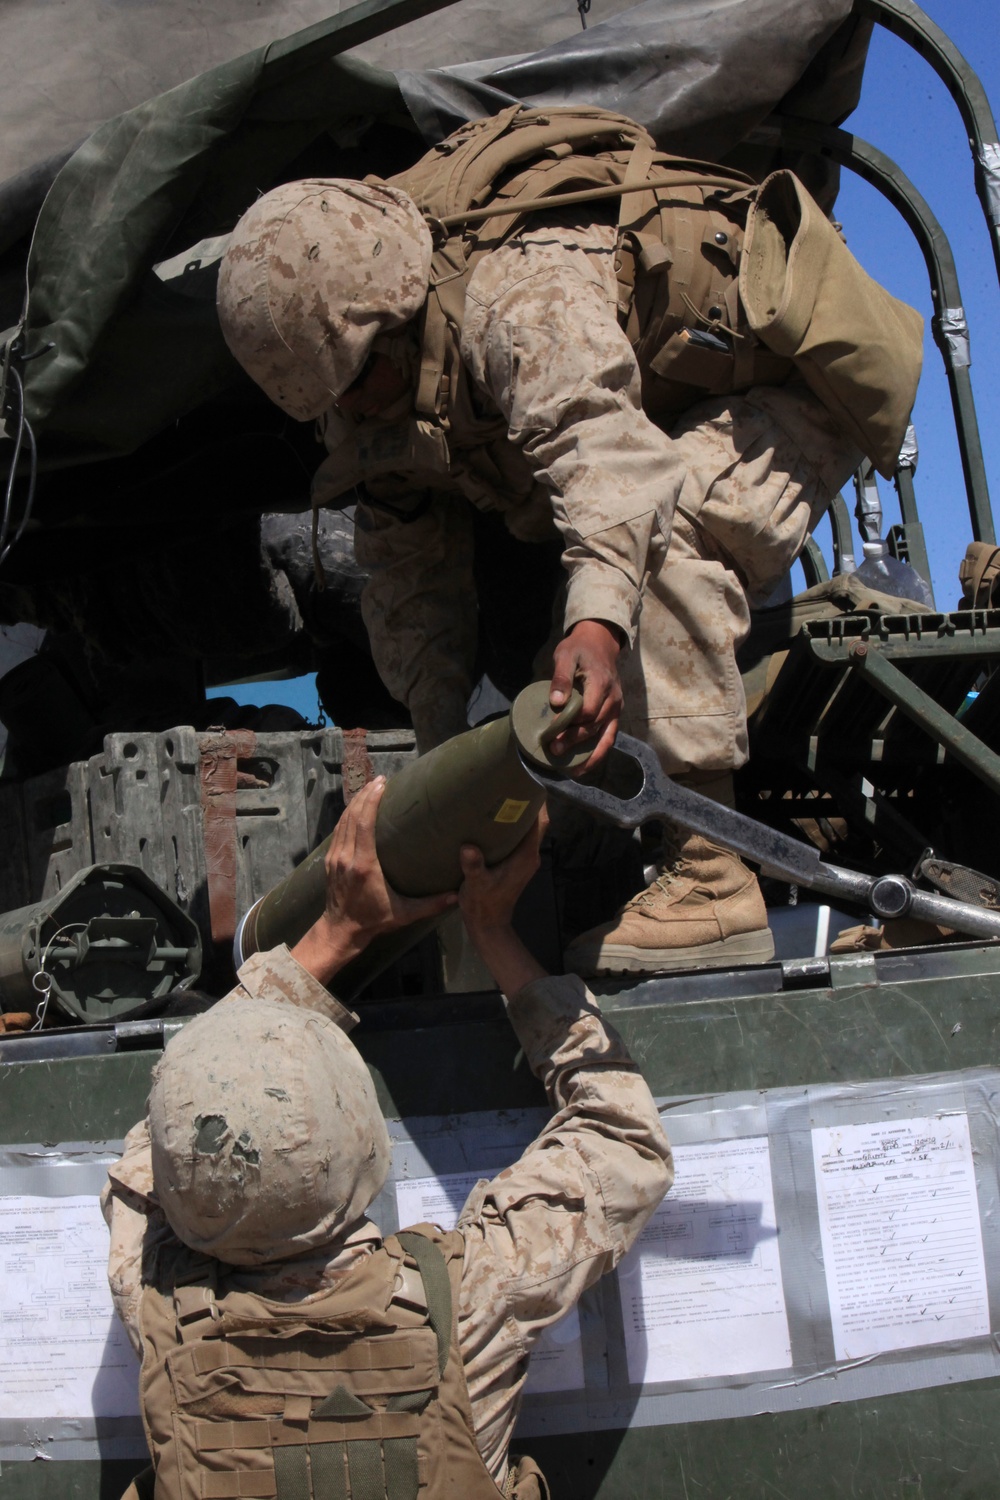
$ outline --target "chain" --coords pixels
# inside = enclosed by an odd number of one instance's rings
[[[40,997],[35,1013],[36,1018],[31,1028],[32,1031],[39,1030],[43,1027],[47,1012],[53,980],[52,975],[43,969],[39,969],[32,977],[31,983],[33,988]]]
[[[54,944],[65,934],[71,931],[85,931],[88,923],[76,922],[65,924],[56,931],[44,947],[38,969],[31,979],[32,987],[40,997],[35,1013],[35,1021],[31,1028],[32,1031],[40,1030],[43,1026],[46,1018],[54,977],[47,968]]]

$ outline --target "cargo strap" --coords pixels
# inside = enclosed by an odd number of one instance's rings
[[[208,897],[213,941],[220,944],[231,943],[235,934],[237,919],[237,889],[238,845],[236,823],[236,797],[238,782],[238,761],[253,758],[256,750],[256,735],[248,730],[221,731],[199,736],[201,797]]]
[[[367,746],[367,731],[363,728],[342,730],[343,745],[341,767],[343,800],[346,807],[363,787],[374,779],[374,768]]]

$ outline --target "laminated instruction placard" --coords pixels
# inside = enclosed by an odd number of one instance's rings
[[[1000,1376],[1000,1074],[987,1069],[868,1083],[757,1091],[662,1103],[661,1114],[675,1153],[676,1183],[618,1266],[542,1337],[529,1365],[519,1435],[733,1418]],[[71,1458],[141,1454],[136,1359],[114,1316],[107,1283],[107,1236],[96,1195],[105,1166],[76,1178],[76,1153],[42,1147],[6,1152],[0,1199],[0,1458],[29,1456],[44,1424],[46,1454]],[[385,1234],[421,1221],[452,1228],[476,1184],[511,1165],[545,1126],[546,1111],[514,1110],[390,1122],[394,1162],[390,1181],[370,1212]]]
[[[107,1278],[108,1234],[96,1196],[50,1197],[20,1195],[0,1197],[0,1413],[4,1419],[103,1418],[138,1414],[138,1361],[114,1312]]]

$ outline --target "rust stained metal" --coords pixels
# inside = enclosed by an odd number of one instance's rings
[[[235,934],[237,918],[237,900],[236,885],[238,861],[236,819],[236,795],[239,783],[238,761],[252,759],[256,749],[256,735],[250,730],[220,731],[199,735],[200,776],[205,855],[212,938],[215,943],[230,944]]]
[[[367,731],[362,728],[343,730],[342,786],[345,806],[349,804],[355,795],[374,778],[374,770],[367,746]]]

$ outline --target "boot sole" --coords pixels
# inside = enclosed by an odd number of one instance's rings
[[[712,943],[677,949],[654,950],[618,944],[606,944],[596,948],[574,950],[572,944],[566,955],[567,968],[584,976],[609,976],[640,973],[665,973],[683,969],[690,970],[727,967],[733,965],[769,962],[774,956],[774,940],[769,928],[754,932],[735,935]]]

